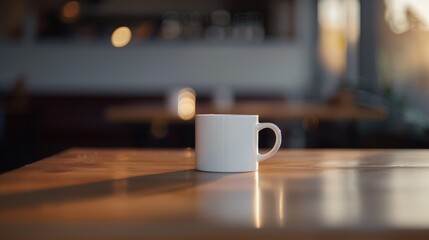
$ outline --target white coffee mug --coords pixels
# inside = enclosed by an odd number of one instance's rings
[[[273,156],[278,150],[281,144],[281,131],[277,126],[271,123],[258,123],[258,115],[243,115],[221,114],[197,114],[196,119],[196,170],[212,172],[243,172],[258,171],[258,162]],[[274,146],[270,151],[264,154],[259,154],[258,145],[258,139],[259,131],[264,128],[268,128],[274,131],[276,138]]]

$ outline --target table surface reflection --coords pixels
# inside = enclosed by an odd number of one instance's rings
[[[182,239],[255,238],[324,239],[340,238],[357,239],[384,238],[395,239],[429,239],[429,150],[282,150],[274,157],[261,163],[259,172],[228,174],[199,172],[195,170],[193,149],[169,150],[102,149],[76,148],[4,174],[0,175],[0,239],[7,239],[148,239],[162,239],[175,238]]]

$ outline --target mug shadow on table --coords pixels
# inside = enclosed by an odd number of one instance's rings
[[[193,169],[172,172],[116,179],[102,181],[55,188],[45,189],[0,195],[0,210],[4,210],[16,208],[27,208],[56,203],[61,203],[75,201],[79,201],[122,194],[139,194],[140,196],[161,194],[171,192],[182,190],[217,180],[225,176],[225,174],[215,173],[200,172]]]

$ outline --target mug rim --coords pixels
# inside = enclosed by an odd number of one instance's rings
[[[196,117],[249,117],[249,118],[253,117],[257,117],[260,115],[252,114],[254,115],[250,114],[196,114]]]

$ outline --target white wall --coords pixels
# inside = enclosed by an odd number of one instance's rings
[[[312,0],[297,1],[297,37],[293,41],[246,44],[229,43],[210,44],[202,42],[196,44],[188,43],[150,43],[128,46],[118,50],[105,43],[96,44],[60,43],[0,44],[0,79],[11,79],[20,74],[26,74],[30,90],[34,92],[107,93],[132,93],[161,92],[167,88],[183,85],[190,86],[202,91],[206,91],[215,86],[231,86],[240,91],[272,91],[290,93],[302,92],[310,81],[312,69],[310,65],[312,54],[309,46],[310,42],[307,37],[312,28],[311,16],[307,13],[306,9]]]

